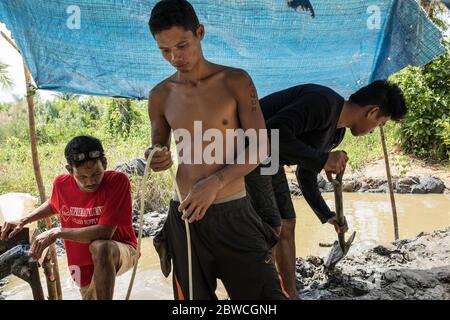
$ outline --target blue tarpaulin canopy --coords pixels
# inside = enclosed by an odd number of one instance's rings
[[[385,78],[408,65],[423,65],[445,51],[440,43],[441,33],[414,0],[380,0],[374,1],[352,0],[191,0],[207,31],[203,43],[205,57],[213,62],[245,69],[253,77],[260,96],[297,84],[311,82],[329,86],[345,96],[373,80]],[[157,0],[0,0],[0,19],[12,33],[38,88],[63,92],[136,98],[146,98],[150,89],[175,71],[163,58],[149,31],[148,21],[151,10]]]

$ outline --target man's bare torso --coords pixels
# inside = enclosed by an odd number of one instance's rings
[[[191,159],[194,160],[194,121],[201,121],[202,135],[207,129],[214,128],[221,131],[224,142],[222,148],[223,159],[222,163],[205,164],[202,156],[201,164],[193,164],[179,163],[177,173],[177,182],[182,194],[187,194],[192,186],[200,180],[213,174],[225,166],[227,154],[235,158],[236,143],[226,143],[226,129],[235,129],[240,128],[240,124],[236,99],[229,87],[230,81],[230,73],[239,72],[235,69],[217,65],[212,73],[195,84],[179,80],[176,73],[158,85],[158,90],[162,98],[158,107],[163,108],[164,117],[172,130],[185,129],[189,131],[191,136]],[[243,191],[245,187],[243,177],[233,181],[220,190],[216,198],[218,200]],[[202,152],[210,142],[202,142]]]

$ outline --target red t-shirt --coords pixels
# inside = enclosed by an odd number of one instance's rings
[[[60,220],[62,228],[81,228],[99,224],[113,226],[117,227],[112,239],[116,241],[131,245],[135,248],[137,247],[137,240],[132,225],[132,202],[130,184],[127,176],[122,173],[111,171],[105,171],[103,179],[98,189],[94,192],[90,193],[80,191],[73,176],[68,174],[59,176],[54,179],[52,194],[49,204],[60,216]],[[93,264],[88,244],[65,240],[65,245],[69,268],[73,279],[78,285],[83,286],[90,284],[93,273]]]

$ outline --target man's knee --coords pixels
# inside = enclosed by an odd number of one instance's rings
[[[89,246],[89,248],[94,264],[99,263],[104,263],[108,261],[114,262],[118,254],[116,245],[112,241],[108,240],[94,240]]]

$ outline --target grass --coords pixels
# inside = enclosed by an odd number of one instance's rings
[[[148,125],[143,125],[135,129],[137,133],[125,138],[121,138],[105,132],[103,120],[94,121],[92,127],[85,127],[69,125],[67,119],[60,119],[55,123],[48,124],[45,118],[37,110],[36,123],[37,128],[38,152],[41,170],[47,197],[51,195],[52,182],[56,176],[67,172],[65,168],[64,148],[70,137],[83,134],[89,134],[97,137],[102,141],[108,162],[108,169],[113,170],[118,165],[136,158],[142,158],[145,150],[150,144],[150,129]],[[29,139],[27,111],[24,102],[6,108],[0,108],[0,194],[11,192],[20,192],[29,193],[35,196],[39,195],[35,180]],[[172,184],[169,173],[160,173],[158,174],[150,174],[146,194],[146,207],[155,209],[160,207],[171,196]],[[141,177],[130,177],[134,201],[137,201]],[[41,142],[46,139],[50,142]],[[70,119],[70,121],[76,122],[76,120]]]
[[[348,129],[342,143],[336,150],[344,150],[348,153],[349,159],[348,165],[350,166],[352,170],[359,170],[366,164],[371,161],[383,157],[383,151],[379,129],[377,129],[371,134],[360,137],[354,137]],[[399,127],[399,124],[392,122],[388,122],[384,128],[385,138],[389,154],[390,153],[397,148],[399,139],[397,131]]]

